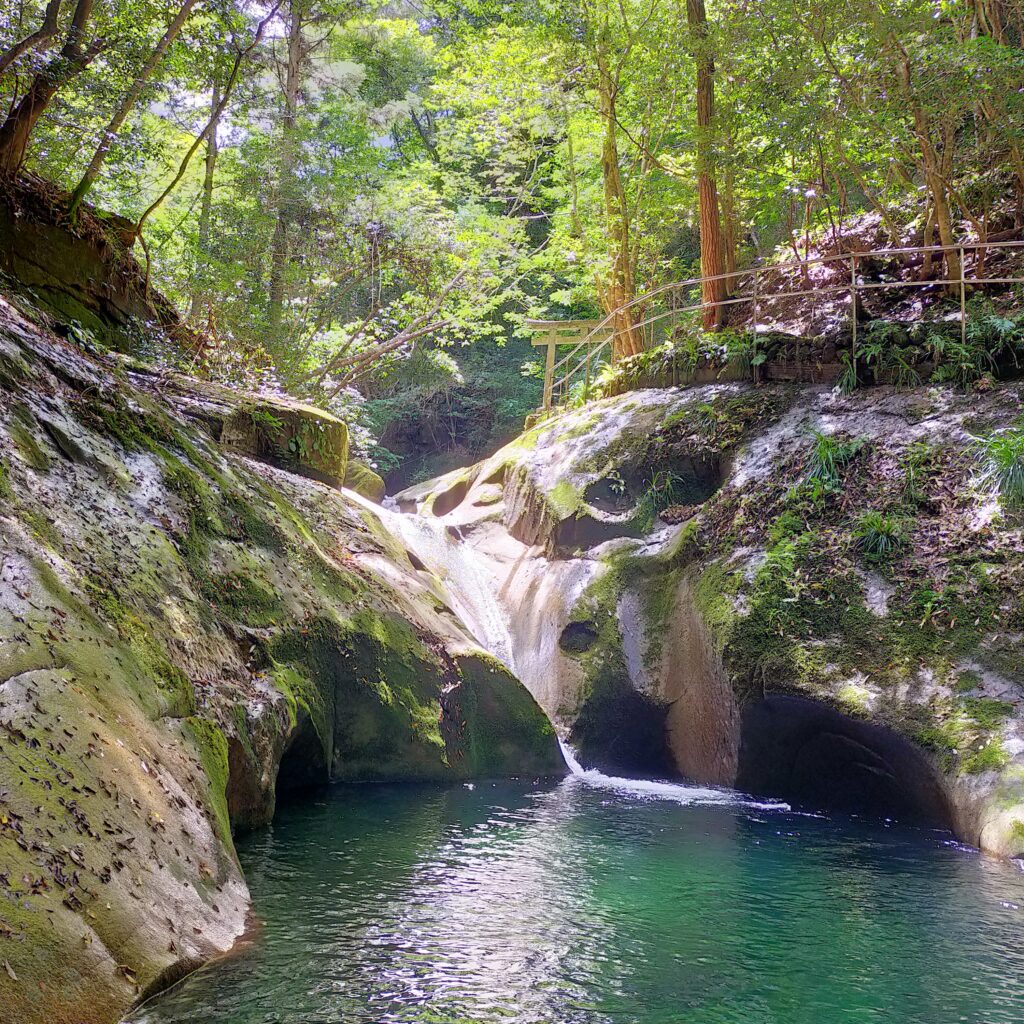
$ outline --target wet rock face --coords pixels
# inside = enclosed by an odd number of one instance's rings
[[[618,771],[665,769],[696,781],[741,786],[758,794],[787,795],[822,808],[843,806],[949,824],[966,841],[1009,856],[1024,853],[1024,562],[1024,523],[985,487],[975,436],[1019,429],[1021,386],[1007,383],[982,394],[935,388],[901,391],[881,386],[842,397],[820,386],[713,384],[626,394],[544,419],[486,462],[398,495],[403,505],[439,516],[487,564],[508,623],[517,673],[578,747],[583,763]]]
[[[234,853],[232,832],[269,822],[278,800],[331,779],[464,779],[479,775],[560,774],[565,769],[551,724],[520,681],[482,652],[455,613],[441,607],[428,574],[418,572],[371,504],[309,476],[344,480],[344,424],[298,406],[268,405],[180,378],[156,380],[142,369],[87,356],[0,298],[0,967],[0,1017],[24,1024],[108,1024],[141,997],[232,945],[245,928],[250,899]],[[331,436],[300,459],[280,450],[310,431]]]

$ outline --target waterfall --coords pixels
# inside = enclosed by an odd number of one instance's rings
[[[400,512],[372,504],[353,494],[352,497],[378,517],[386,530],[402,542],[443,586],[447,602],[476,642],[485,650],[502,661],[514,675],[519,676],[509,626],[508,614],[499,601],[499,579],[486,558],[438,518]],[[757,801],[733,791],[662,781],[609,776],[595,769],[584,769],[573,749],[560,736],[559,744],[570,773],[568,782],[608,791],[633,799],[670,801],[684,806],[707,805],[726,805],[768,810],[788,810],[790,805],[777,801]]]
[[[517,675],[512,644],[506,616],[497,599],[498,581],[483,559],[470,545],[451,535],[445,525],[436,518],[393,511],[358,499],[378,517],[386,529],[403,543],[443,585],[450,606],[477,643]]]
[[[645,800],[661,800],[676,803],[683,806],[714,805],[724,805],[764,810],[789,811],[791,806],[781,801],[759,801],[729,790],[709,788],[670,782],[609,776],[597,770],[583,768],[571,746],[559,736],[559,744],[565,761],[571,772],[570,778],[592,788],[612,791],[618,795]]]

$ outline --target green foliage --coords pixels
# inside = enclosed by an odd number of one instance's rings
[[[895,555],[904,547],[906,540],[904,522],[898,517],[885,514],[877,510],[870,510],[863,513],[857,518],[853,534],[858,549],[870,560],[880,562],[886,561]]]
[[[1024,507],[1024,431],[1008,430],[985,438],[975,438],[974,446],[983,467],[981,483],[999,497],[1005,507],[1016,510]]]
[[[842,471],[854,458],[865,444],[861,438],[845,439],[815,431],[808,461],[807,480],[820,482],[827,490],[831,491],[840,489]]]
[[[657,514],[675,505],[684,503],[689,488],[687,481],[683,476],[668,470],[658,470],[653,475],[638,504],[638,516],[640,521],[652,525]]]
[[[164,190],[187,151],[196,155],[145,228],[148,276],[201,331],[202,344],[182,366],[237,386],[283,388],[328,408],[350,407],[356,454],[384,470],[406,457],[408,474],[426,472],[427,459],[398,434],[438,435],[440,445],[476,452],[500,439],[537,391],[496,364],[486,383],[468,372],[462,348],[483,343],[495,351],[526,334],[525,318],[598,318],[641,291],[658,295],[633,310],[651,332],[644,354],[592,368],[595,394],[651,383],[683,383],[704,372],[745,375],[768,359],[764,339],[734,326],[706,332],[697,313],[680,313],[670,331],[650,315],[693,305],[698,289],[661,286],[702,272],[697,181],[712,155],[731,252],[720,254],[722,266],[749,266],[779,246],[802,257],[828,233],[840,253],[902,240],[907,224],[921,231],[924,209],[950,208],[943,244],[983,216],[987,227],[1010,217],[1024,111],[1020,90],[1020,28],[1003,6],[980,20],[969,5],[914,0],[882,8],[831,4],[813,19],[796,0],[743,4],[710,5],[708,26],[696,25],[691,6],[660,0],[599,0],[578,9],[552,0],[444,4],[428,11],[326,0],[281,4],[256,42],[266,4],[200,3],[157,63],[147,64],[168,22],[167,5],[113,0],[94,5],[86,36],[106,41],[102,56],[58,84],[34,131],[23,168],[59,186],[42,194],[56,216],[101,142],[110,148],[89,198],[133,220]],[[903,388],[919,384],[925,363],[935,361],[935,381],[971,386],[1019,357],[1024,319],[972,297],[964,341],[952,305],[935,304],[937,324],[921,332],[881,318],[867,324],[839,382],[847,393],[872,376]],[[37,73],[49,82],[71,17],[66,4],[51,49],[27,47],[0,76],[5,111],[14,113]],[[44,0],[22,0],[15,16],[0,19],[0,54],[42,21]],[[697,65],[707,56],[716,65],[713,125],[697,127]],[[242,48],[251,43],[210,144],[197,137]],[[881,220],[849,249],[837,237],[864,213]],[[453,417],[486,422],[442,429],[446,396],[452,398]],[[565,398],[581,402],[585,386],[580,380]],[[872,284],[893,284],[886,266]]]

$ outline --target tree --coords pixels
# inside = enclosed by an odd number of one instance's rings
[[[64,44],[58,55],[35,76],[29,88],[0,127],[0,173],[13,174],[19,170],[23,162],[30,137],[36,125],[58,90],[67,85],[88,66],[105,45],[101,37],[87,44],[88,27],[93,12],[94,0],[78,0]]]
[[[43,16],[42,24],[36,31],[11,44],[7,49],[0,53],[0,76],[16,61],[25,53],[44,47],[57,32],[60,11],[62,4],[62,0],[49,0]]]
[[[704,303],[713,304],[725,299],[730,282],[719,276],[726,273],[726,263],[714,159],[715,104],[715,61],[709,42],[708,20],[704,0],[686,0],[687,20],[693,41],[694,57],[696,65],[696,168],[698,188],[701,264],[702,277],[713,279],[704,281],[702,295]],[[705,328],[712,329],[721,324],[724,306],[708,305],[703,314]]]
[[[73,218],[78,208],[95,181],[108,154],[114,138],[140,98],[145,86],[185,24],[198,0],[185,0],[172,20],[112,116],[101,137],[101,141],[69,202],[69,215]]]

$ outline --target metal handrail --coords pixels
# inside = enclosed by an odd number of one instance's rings
[[[857,322],[856,315],[856,295],[861,291],[914,287],[959,286],[961,311],[961,333],[966,335],[966,291],[968,286],[992,284],[1024,284],[1024,277],[966,277],[965,258],[967,252],[1011,249],[1024,249],[1024,239],[992,242],[968,241],[950,246],[939,245],[883,248],[794,260],[668,283],[636,297],[611,311],[564,357],[553,365],[550,394],[568,397],[570,383],[578,373],[585,370],[588,391],[594,362],[612,343],[616,331],[603,341],[597,341],[597,335],[608,331],[612,322],[624,312],[650,303],[661,296],[685,289],[702,288],[707,283],[752,278],[752,293],[708,302],[703,301],[655,313],[632,325],[634,330],[641,330],[661,321],[687,313],[753,302],[752,326],[756,341],[760,304],[781,299],[814,296],[825,296],[839,292],[850,292],[852,348],[856,349]],[[959,253],[960,276],[920,281],[857,282],[857,261],[863,259],[909,255],[941,254],[944,258],[947,253]],[[784,276],[790,272],[806,273],[808,268],[842,262],[850,264],[849,282],[813,288],[764,292],[758,287],[767,275]],[[570,363],[585,348],[586,356],[555,382],[553,374]]]

